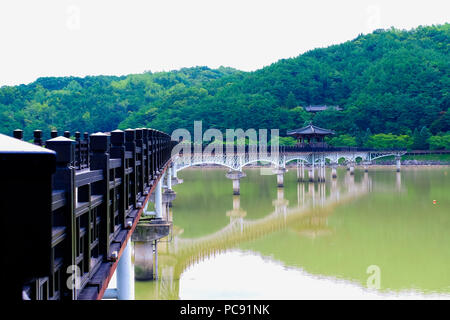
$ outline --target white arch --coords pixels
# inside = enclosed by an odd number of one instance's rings
[[[242,168],[252,163],[259,162],[267,162],[271,163],[277,167],[278,168],[280,167],[280,163],[272,160],[266,159],[255,159],[248,161],[241,165],[241,171],[242,169]]]
[[[299,160],[303,161],[307,163],[310,163],[310,161],[304,157],[294,157],[296,158],[292,158],[286,159],[286,163],[285,161],[286,164],[292,161],[297,160],[297,161]]]
[[[399,152],[395,153],[393,152],[384,154],[380,154],[374,153],[377,155],[374,157],[371,156],[371,160],[379,159],[380,158],[390,156],[401,156],[407,153],[406,152],[405,150],[404,152]]]
[[[209,161],[205,161],[203,162],[196,162],[185,165],[183,165],[177,164],[177,167],[176,172],[180,171],[187,168],[198,165],[202,165],[211,164],[217,165],[228,168],[232,170],[237,170],[231,166],[224,163]]]

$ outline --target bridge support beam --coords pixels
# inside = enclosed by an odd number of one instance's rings
[[[232,180],[233,182],[233,195],[240,195],[240,180],[241,178],[247,176],[241,171],[236,171],[230,170],[226,175],[227,178]]]
[[[131,241],[129,240],[126,245],[118,263],[116,272],[117,274],[117,300],[134,300],[133,280],[131,277],[132,268],[131,253],[132,249],[131,248]]]
[[[396,156],[396,171],[399,172],[400,172],[401,168],[401,158],[400,156]]]

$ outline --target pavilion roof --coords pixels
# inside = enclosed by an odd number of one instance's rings
[[[315,126],[310,123],[309,125],[301,128],[287,131],[287,135],[330,135],[335,134],[335,132],[331,130],[326,129]]]

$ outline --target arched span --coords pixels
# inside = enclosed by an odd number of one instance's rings
[[[280,163],[272,160],[266,159],[260,160],[262,159],[256,159],[243,163],[240,168],[242,169],[244,167],[252,163],[259,162],[268,162],[272,164],[276,167],[278,168],[280,167]]]
[[[297,160],[301,160],[307,163],[311,163],[310,162],[309,160],[305,158],[298,157],[296,158],[291,158],[293,159],[289,158],[291,159],[286,159],[286,163],[285,161],[286,164],[292,161]]]
[[[407,153],[405,152],[407,151],[400,153],[396,152],[398,153],[387,153],[383,154],[373,153],[371,155],[371,160],[379,159],[379,158],[391,156],[401,156]]]
[[[182,170],[193,166],[200,165],[205,165],[210,164],[217,165],[233,170],[237,170],[231,166],[224,163],[213,162],[209,162],[205,161],[204,162],[200,162],[187,164],[178,164],[177,162],[176,171],[177,172],[178,172]]]

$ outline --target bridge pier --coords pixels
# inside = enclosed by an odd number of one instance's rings
[[[336,179],[337,177],[337,172],[336,165],[333,165],[332,168],[332,172],[331,176],[332,174],[332,179]]]
[[[298,182],[302,182],[305,181],[304,166],[304,162],[300,160],[297,160],[297,180]]]
[[[351,162],[349,168],[350,175],[354,175],[354,162]]]
[[[323,160],[321,160],[319,164],[318,171],[318,182],[325,182],[325,161]]]
[[[134,300],[133,280],[131,277],[132,266],[131,255],[131,241],[129,240],[126,245],[118,262],[116,271],[117,275],[117,300]]]
[[[153,250],[154,242],[150,241],[134,241],[135,255],[135,279],[140,281],[153,280],[154,276],[153,272],[154,268],[153,263],[154,259],[154,255]]]
[[[168,190],[172,191],[172,169],[169,167],[166,172],[166,185]]]
[[[309,182],[314,182],[315,179],[315,175],[314,164],[310,164],[312,165],[308,168],[308,178]]]
[[[400,156],[396,156],[396,171],[399,172],[400,172],[401,166],[401,158]]]
[[[183,182],[183,180],[178,178],[177,175],[177,167],[175,162],[171,164],[172,176],[172,182],[171,180],[172,186],[173,186],[177,185]]]
[[[163,175],[158,182],[155,191],[155,201],[154,199],[155,204],[155,208],[156,214],[155,219],[162,219],[163,217],[162,197],[162,185],[164,178],[164,173]]]
[[[284,174],[287,170],[284,168],[279,168],[277,169],[276,169],[272,172],[275,173],[277,176],[277,186],[280,188],[284,187]]]
[[[227,172],[226,176],[227,178],[232,180],[233,182],[233,195],[240,195],[240,180],[241,178],[247,176],[241,171],[237,171],[231,170]]]

